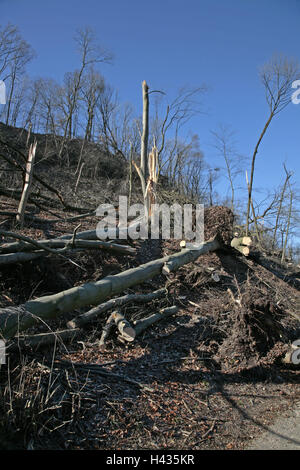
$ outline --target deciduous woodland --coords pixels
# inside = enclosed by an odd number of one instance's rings
[[[273,415],[291,406],[299,395],[299,341],[300,281],[299,248],[292,244],[292,237],[299,223],[298,198],[292,170],[283,165],[283,183],[263,201],[255,191],[255,164],[260,144],[272,123],[288,104],[292,81],[299,76],[298,66],[287,58],[273,57],[261,70],[261,82],[265,90],[269,115],[253,146],[252,158],[243,162],[234,146],[231,131],[225,126],[213,131],[215,150],[220,156],[220,168],[211,168],[200,147],[201,137],[195,134],[188,141],[180,136],[182,125],[201,109],[199,102],[206,93],[205,86],[181,90],[173,100],[157,101],[158,96],[166,97],[168,90],[154,90],[146,80],[140,84],[140,116],[136,117],[129,105],[123,106],[102,74],[102,66],[112,60],[111,53],[101,48],[89,28],[78,31],[75,41],[79,53],[77,69],[66,73],[62,84],[46,78],[32,79],[26,75],[26,64],[33,59],[34,51],[14,25],[0,27],[0,73],[7,78],[8,103],[1,108],[0,141],[0,338],[5,344],[0,371],[0,447],[24,449],[241,449],[247,444],[250,434],[266,428]],[[204,204],[204,242],[192,247],[184,233],[181,239],[168,238],[120,239],[117,234],[125,228],[117,226],[116,237],[101,241],[97,236],[97,208],[101,204],[111,204],[119,218],[118,199],[120,195],[128,197],[129,204],[141,203],[150,219],[155,204]],[[242,201],[236,198],[236,176],[247,169],[246,198]],[[216,182],[221,170],[228,180],[228,195],[223,198],[217,193]],[[174,218],[170,216],[171,232],[174,228]]]

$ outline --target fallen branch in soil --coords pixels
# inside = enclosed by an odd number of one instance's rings
[[[118,381],[124,381],[128,383],[136,386],[144,391],[154,392],[154,390],[146,385],[135,380],[129,378],[125,376],[108,371],[104,369],[101,365],[97,364],[92,364],[78,363],[61,360],[54,362],[54,366],[63,367],[75,368],[82,370],[87,371],[91,374],[97,374],[106,377],[114,379]]]
[[[193,261],[205,253],[221,248],[221,243],[215,238],[204,243],[199,249],[187,250],[183,250],[181,253],[154,260],[139,266],[114,275],[108,276],[98,281],[74,287],[58,293],[28,301],[19,307],[23,313],[19,312],[18,307],[7,307],[0,309],[0,332],[4,338],[10,338],[15,335],[18,331],[22,331],[27,329],[37,322],[37,318],[47,319],[54,318],[72,310],[94,304],[101,303],[106,299],[120,293],[134,285],[140,284],[147,280],[151,279],[157,275],[161,274],[162,268],[167,265],[174,270],[185,264]],[[172,262],[174,258],[176,260],[174,264]]]
[[[135,302],[140,303],[146,303],[159,298],[163,297],[168,291],[164,288],[163,288],[147,294],[129,294],[113,299],[111,299],[104,303],[78,316],[67,323],[68,328],[75,328],[80,327],[90,322],[95,320],[97,317],[111,309]]]
[[[136,336],[140,335],[143,332],[150,326],[178,312],[178,310],[179,310],[177,306],[173,306],[161,309],[158,313],[153,314],[143,319],[138,320],[134,322],[134,325]]]

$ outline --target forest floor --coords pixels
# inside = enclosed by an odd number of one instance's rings
[[[222,250],[207,254],[166,277],[161,275],[136,287],[135,292],[144,293],[166,286],[168,292],[166,297],[146,305],[129,304],[121,311],[129,321],[145,317],[161,308],[176,304],[179,308],[178,313],[152,326],[130,344],[120,342],[116,334],[112,334],[104,350],[99,349],[99,341],[107,316],[101,318],[84,328],[81,337],[70,343],[61,343],[36,351],[25,349],[9,355],[7,364],[0,366],[0,379],[1,447],[17,449],[57,449],[124,450],[159,449],[190,450],[245,449],[281,415],[295,407],[300,398],[300,366],[281,362],[291,342],[300,337],[299,317],[299,277],[266,259],[262,262],[244,257],[226,245]],[[2,267],[0,271],[0,307],[17,305],[29,299],[57,292],[110,275],[180,250],[179,241],[154,240],[130,242],[137,248],[137,256],[114,255],[103,251],[75,253],[70,256],[79,266],[52,255],[26,263]],[[218,231],[226,244],[230,240],[232,227],[230,210],[220,207],[213,207],[206,211],[205,240]],[[72,232],[77,224],[62,221],[55,224],[28,224],[21,233],[36,239],[45,239]],[[31,328],[29,334],[66,328],[66,322],[85,310],[80,310]],[[80,230],[95,228],[96,218],[83,219]],[[205,269],[213,267],[219,278],[218,282]],[[3,197],[0,201],[2,208],[14,203]],[[292,444],[299,445],[289,436],[283,437]],[[8,221],[1,227],[10,228]]]

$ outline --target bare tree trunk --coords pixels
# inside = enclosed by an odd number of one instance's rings
[[[85,164],[85,162],[81,162],[83,163],[81,164],[77,179],[74,190],[74,194],[76,194],[78,186],[81,176],[83,168]]]
[[[287,184],[288,184],[288,181],[291,176],[290,172],[289,174],[284,164],[284,168],[286,173],[286,177],[283,188],[281,194],[278,211],[277,212],[275,226],[273,234],[272,245],[272,249],[274,249],[276,241],[276,236],[278,228],[279,220],[279,219],[281,212],[283,202]]]
[[[34,144],[31,144],[29,149],[28,160],[26,167],[25,180],[24,186],[20,202],[18,209],[18,213],[16,217],[17,222],[19,222],[21,227],[23,227],[24,221],[24,215],[31,187],[33,170],[37,143],[35,140]]]
[[[141,162],[140,166],[143,177],[146,185],[147,184],[148,172],[147,158],[148,152],[148,146],[149,124],[149,99],[148,92],[149,88],[145,80],[144,80],[142,84],[143,108],[143,125],[141,141]]]
[[[289,209],[287,226],[285,235],[285,239],[283,248],[282,252],[281,263],[283,263],[285,258],[286,249],[289,232],[291,219],[292,210],[293,198],[293,193],[291,187],[290,188],[290,200]]]

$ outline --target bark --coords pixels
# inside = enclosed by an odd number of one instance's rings
[[[108,301],[78,316],[67,323],[68,328],[75,328],[80,327],[86,324],[97,319],[101,315],[107,311],[113,308],[122,306],[131,303],[135,302],[140,303],[146,303],[159,298],[163,297],[168,291],[164,288],[163,288],[147,294],[128,294],[118,298],[108,300]]]
[[[163,266],[167,266],[169,270],[175,270],[184,264],[189,263],[197,259],[202,254],[221,248],[221,243],[214,239],[206,242],[197,250],[184,250],[177,254],[154,260],[147,263],[120,273],[115,275],[108,276],[98,281],[89,283],[71,288],[65,291],[28,301],[19,307],[0,309],[0,333],[5,338],[11,338],[19,331],[24,331],[36,323],[40,319],[49,319],[88,305],[98,304],[109,298],[122,292],[132,286],[143,283],[145,281],[151,279],[155,276],[161,274]]]

